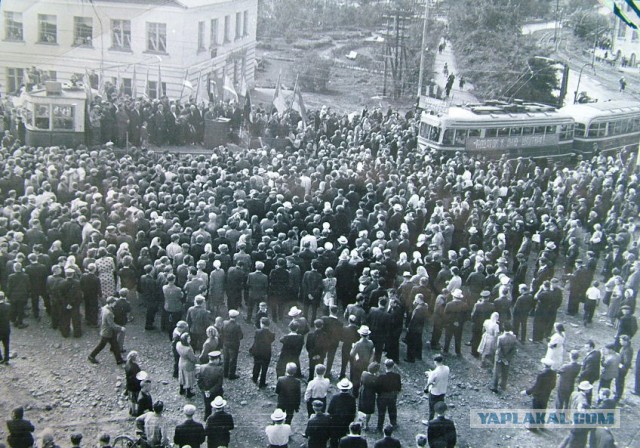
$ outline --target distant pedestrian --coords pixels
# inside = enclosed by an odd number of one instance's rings
[[[207,418],[205,430],[207,437],[207,444],[208,448],[217,448],[222,446],[225,447],[229,446],[230,440],[230,431],[235,428],[234,421],[232,415],[225,411],[225,407],[228,403],[221,397],[219,396],[214,399],[212,405],[215,410],[213,414]]]
[[[297,372],[297,365],[290,361],[286,366],[286,375],[278,378],[275,391],[278,397],[277,402],[278,408],[286,412],[286,424],[291,424],[294,413],[299,411],[301,400],[301,383],[299,379],[295,377]]]
[[[401,448],[402,446],[399,440],[392,436],[394,429],[394,425],[386,424],[383,430],[383,438],[375,442],[374,448]]]
[[[200,366],[197,370],[196,376],[198,381],[198,385],[203,394],[204,410],[204,420],[206,421],[211,414],[211,404],[215,398],[224,394],[223,385],[224,380],[222,363],[220,351],[213,351],[208,353],[208,363]]]
[[[10,326],[11,307],[7,301],[4,292],[0,292],[0,341],[2,342],[4,350],[4,357],[0,356],[0,363],[8,364],[10,357],[10,346],[11,324]]]
[[[323,410],[326,406],[322,401],[317,400],[312,403],[314,413],[310,418],[307,424],[304,435],[308,440],[308,448],[327,448],[327,443],[330,439],[330,417]]]
[[[120,348],[117,339],[117,333],[125,329],[114,322],[113,306],[114,306],[117,300],[113,297],[109,297],[106,304],[102,309],[100,336],[101,338],[99,343],[87,358],[92,364],[98,364],[96,357],[108,343],[109,344],[118,365],[126,363],[121,356]]]
[[[537,375],[534,384],[527,389],[521,392],[522,395],[527,395],[532,397],[532,402],[531,409],[540,410],[546,409],[550,395],[556,384],[556,372],[550,368],[553,364],[553,360],[546,358],[542,358],[541,361],[543,368]],[[530,428],[534,430],[538,428]]]
[[[495,362],[493,372],[492,384],[490,388],[493,392],[498,392],[498,383],[500,383],[500,389],[504,391],[506,388],[510,368],[514,356],[517,351],[517,338],[511,330],[511,326],[509,322],[505,322],[503,325],[503,333],[497,339],[495,358]]]
[[[624,76],[620,78],[619,82],[620,88],[620,92],[624,92],[627,83],[624,77]]]

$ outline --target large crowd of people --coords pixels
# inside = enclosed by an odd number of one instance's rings
[[[289,146],[232,151],[220,146],[207,155],[179,157],[134,148],[121,158],[100,144],[105,142],[104,125],[87,148],[27,147],[16,141],[2,149],[0,189],[0,333],[4,347],[3,362],[10,362],[10,327],[29,332],[27,313],[39,321],[45,314],[62,337],[83,337],[83,326],[100,327],[100,341],[87,360],[98,364],[100,351],[109,344],[116,362],[125,366],[132,412],[151,446],[166,446],[170,438],[161,401],[151,399],[148,374],[137,365],[133,342],[124,338],[132,303],[146,306],[145,331],[164,331],[170,341],[180,393],[203,409],[205,425],[186,422],[173,441],[180,446],[228,446],[234,418],[224,410],[229,393],[222,386],[238,378],[240,341],[250,339],[254,383],[264,389],[274,355],[278,404],[266,433],[271,447],[287,446],[294,416],[308,408],[308,447],[368,446],[360,431],[378,431],[382,446],[396,446],[397,402],[403,386],[398,364],[423,362],[426,352],[435,355],[426,382],[429,405],[426,434],[416,437],[417,446],[455,446],[455,426],[445,417],[450,348],[460,357],[466,342],[472,354],[495,368],[487,383],[495,394],[509,387],[508,375],[518,344],[546,344],[542,372],[524,393],[533,397],[533,409],[545,409],[555,387],[560,407],[598,407],[601,397],[611,407],[623,398],[625,377],[632,368],[636,297],[640,282],[638,255],[638,175],[630,154],[603,155],[563,166],[526,160],[487,160],[459,153],[449,157],[418,148],[414,115],[376,109],[344,117],[323,108],[305,126],[294,112],[282,117],[254,106],[250,124],[262,123],[273,135],[289,137]],[[600,303],[606,304],[611,336],[603,348],[590,341],[584,355],[564,350],[565,329],[556,316],[564,303],[568,320],[579,313],[582,302],[585,317],[579,323],[589,326]],[[588,437],[600,440],[611,434],[605,427],[587,431],[572,431],[568,446],[586,446]],[[186,134],[156,127],[148,136],[156,145],[177,137],[175,144],[194,143]],[[276,343],[273,327],[287,328],[289,332]],[[144,143],[131,128],[127,127],[129,141]],[[184,411],[188,421],[197,411],[190,403]],[[159,101],[154,113],[175,109]],[[635,394],[640,392],[640,379],[636,368]],[[599,393],[592,398],[593,383],[599,383]],[[332,382],[341,393],[328,394]],[[376,412],[376,426],[367,427]]]

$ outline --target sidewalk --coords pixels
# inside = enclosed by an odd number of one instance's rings
[[[455,80],[450,95],[444,100],[450,105],[458,105],[466,103],[471,103],[478,102],[477,97],[472,93],[474,88],[470,82],[466,81],[463,89],[460,89],[459,84],[460,75],[459,75],[456,62],[451,43],[447,41],[442,54],[436,50],[435,59],[433,70],[433,78],[438,86],[444,90],[447,80],[443,70],[446,62],[449,74],[454,74]]]

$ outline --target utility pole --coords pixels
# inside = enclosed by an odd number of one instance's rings
[[[419,80],[418,78],[418,99],[422,94],[423,84],[424,68],[425,60],[427,23],[428,19],[429,9],[429,0],[425,0],[425,7],[423,24],[422,39],[420,55]]]

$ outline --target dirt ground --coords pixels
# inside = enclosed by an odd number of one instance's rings
[[[85,329],[81,339],[64,339],[49,327],[48,316],[39,322],[28,318],[29,328],[12,332],[12,349],[16,355],[9,366],[1,366],[0,415],[8,418],[13,407],[20,405],[26,406],[26,416],[35,424],[37,435],[47,426],[53,429],[59,446],[69,446],[69,435],[75,432],[83,432],[86,446],[93,445],[100,433],[134,435],[134,421],[128,416],[126,400],[122,397],[124,370],[116,365],[107,348],[99,355],[100,365],[91,365],[85,358],[99,338],[97,329]],[[470,356],[469,347],[463,347],[463,358],[448,354],[446,362],[452,370],[447,397],[451,417],[457,424],[459,447],[557,447],[568,430],[548,431],[533,433],[523,429],[482,430],[469,428],[469,410],[481,408],[529,408],[530,399],[519,394],[532,380],[546,349],[545,345],[528,343],[520,346],[511,373],[507,393],[496,395],[487,389],[491,375],[489,369],[481,367],[480,361]],[[244,334],[239,361],[239,379],[234,381],[224,380],[225,397],[229,403],[228,409],[235,418],[236,429],[232,434],[232,446],[247,448],[267,446],[264,429],[276,404],[274,358],[268,378],[269,388],[260,391],[251,381],[251,359],[247,351],[253,339],[253,327],[244,322],[241,316]],[[141,358],[141,368],[149,372],[154,381],[152,392],[153,400],[164,400],[171,429],[182,420],[181,409],[188,401],[198,406],[197,419],[202,420],[203,406],[201,396],[188,400],[178,394],[177,380],[172,378],[172,355],[167,335],[159,331],[143,331],[144,309],[134,302],[133,321],[127,325],[126,348],[139,351]],[[411,446],[416,433],[427,432],[421,422],[429,408],[423,391],[425,384],[424,371],[433,367],[431,359],[434,354],[425,346],[423,361],[413,364],[401,363],[399,367],[404,386],[399,401],[399,426],[396,433],[405,446]],[[619,447],[640,447],[640,429],[638,425],[640,397],[632,395],[634,371],[628,374],[625,396],[621,403],[622,428],[613,430]],[[564,316],[563,307],[558,317],[567,327],[566,350],[580,349],[588,337],[603,345],[612,339],[613,330],[600,319],[586,330],[578,318]],[[306,414],[300,413],[293,418],[294,433],[290,447],[303,447],[305,440],[302,436],[306,422]],[[380,434],[369,431],[366,435],[371,447]],[[283,323],[276,326],[277,339],[286,333]],[[339,372],[339,349],[333,371],[335,376]],[[303,374],[307,371],[306,352],[302,353]],[[467,323],[463,341],[469,341],[470,331]],[[0,441],[6,438],[5,426],[1,426]],[[431,336],[429,327],[425,334],[425,341]],[[404,357],[405,347],[402,343],[401,352]],[[334,379],[331,392],[336,392]]]

